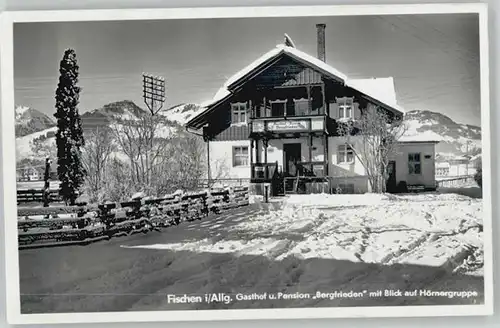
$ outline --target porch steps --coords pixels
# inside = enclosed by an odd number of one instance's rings
[[[287,194],[297,194],[298,192],[299,187],[300,177],[295,177],[297,178],[290,179],[286,179],[283,184],[284,186],[284,193]]]

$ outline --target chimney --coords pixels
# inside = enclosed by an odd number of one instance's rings
[[[317,32],[317,56],[321,61],[326,62],[325,38],[325,31],[326,25],[324,24],[316,24]]]

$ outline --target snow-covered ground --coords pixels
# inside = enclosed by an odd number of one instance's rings
[[[481,200],[450,193],[423,193],[408,195],[315,195],[293,196],[267,204],[255,200],[254,204],[165,229],[161,233],[139,234],[84,246],[28,250],[20,252],[21,292],[23,313],[118,311],[186,310],[317,307],[433,305],[479,304],[484,302],[483,243]],[[220,293],[230,297],[228,302],[171,303],[166,295],[190,296]],[[291,296],[291,298],[252,298],[263,294]],[[405,296],[391,295],[392,291],[413,293]]]
[[[206,221],[187,223],[186,230],[194,236],[156,238],[150,242],[123,243],[121,248],[142,256],[171,256],[174,261],[166,275],[175,283],[166,285],[158,291],[158,295],[186,293],[211,293],[223,291],[230,294],[263,292],[276,293],[303,293],[306,297],[291,301],[275,300],[255,300],[248,302],[235,302],[221,306],[225,308],[308,307],[335,306],[440,305],[482,303],[484,293],[482,211],[481,200],[457,194],[424,193],[401,195],[296,195],[268,204],[259,204],[260,198],[245,212],[222,215]],[[137,311],[154,308],[174,308],[168,302],[159,300],[153,295],[140,300],[132,308]],[[345,297],[323,298],[317,293],[329,293],[333,291],[369,293],[359,298]],[[393,297],[376,293],[383,291],[411,291],[416,294],[400,297]],[[216,305],[196,304],[192,305],[179,305],[176,309],[214,309]],[[456,291],[476,295],[471,298],[445,296]],[[425,292],[443,292],[442,296],[431,296]]]
[[[346,260],[353,262],[374,263],[389,265],[396,263],[438,267],[454,270],[466,271],[474,275],[481,271],[482,263],[482,209],[481,200],[455,194],[424,193],[426,194],[394,195],[366,194],[362,195],[293,195],[285,199],[278,210],[264,212],[257,215],[241,218],[239,223],[227,228],[227,235],[221,235],[215,243],[213,239],[200,240],[193,242],[132,246],[136,248],[165,249],[183,251],[222,253],[235,253],[241,255],[260,255],[279,260],[292,256],[300,259],[315,258]],[[206,226],[213,224],[207,221]]]

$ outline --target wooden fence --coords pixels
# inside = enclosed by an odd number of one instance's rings
[[[248,178],[218,178],[216,179],[199,179],[198,187],[203,188],[211,188],[232,187],[236,187],[249,186],[250,184],[250,179]]]
[[[19,204],[33,202],[43,202],[43,198],[44,190],[42,189],[21,189],[17,191],[17,203]],[[49,202],[58,202],[62,200],[59,194],[59,190],[55,189],[50,189]]]
[[[18,233],[19,249],[60,246],[65,245],[84,245],[100,240],[137,233],[144,233],[188,221],[199,220],[213,213],[218,213],[228,209],[249,205],[249,193],[248,187],[237,187],[192,193],[168,195],[162,198],[142,198],[120,203],[108,203],[91,206],[64,206],[54,207],[18,208]]]
[[[468,176],[463,176],[446,179],[444,179],[436,181],[438,187],[449,188],[458,187],[462,186],[466,184],[470,184],[475,182],[474,177],[473,175],[466,175]]]

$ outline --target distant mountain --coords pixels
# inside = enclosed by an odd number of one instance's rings
[[[17,106],[15,109],[15,134],[16,138],[25,136],[51,128],[56,126],[55,122],[52,118],[45,114],[35,109],[29,107],[23,106]]]
[[[144,110],[131,101],[124,100],[104,105],[103,107],[86,112],[81,115],[82,125],[85,134],[99,127],[114,127],[118,132],[123,126],[123,121],[132,120],[139,120],[142,115],[150,115],[149,111]],[[42,146],[51,148],[55,147],[55,133],[57,129],[56,125],[52,120],[49,128],[41,129],[33,129],[31,133],[26,132],[22,135],[16,135],[16,150],[17,160],[30,159],[35,159],[36,156],[31,146],[34,140],[40,140]],[[156,132],[157,137],[167,138],[176,135],[187,133],[177,121],[171,120],[164,115],[161,115],[162,120]],[[31,126],[34,124],[27,122],[27,116],[26,112],[32,112],[27,110],[16,110],[16,126]]]
[[[405,113],[405,121],[407,129],[406,135],[414,135],[440,141],[435,148],[440,157],[451,157],[467,155],[472,156],[481,153],[481,128],[477,126],[457,123],[444,114],[423,110],[416,110]]]
[[[124,100],[107,104],[100,108],[86,112],[82,116],[81,114],[82,125],[84,132],[99,127],[114,127],[119,130],[124,121],[133,121],[138,120],[145,115],[151,115],[149,111],[140,107],[133,102],[128,100]],[[160,113],[158,113],[162,120],[156,132],[157,136],[166,138],[176,134],[184,132],[181,125],[175,121],[168,118]]]
[[[136,119],[147,112],[138,106],[133,102],[128,100],[124,100],[107,104],[100,108],[85,112],[81,115],[82,125],[84,130],[91,129],[98,127],[108,126],[112,123],[116,122],[121,119],[123,120]]]
[[[481,153],[481,127],[457,123],[445,115],[436,112],[415,110],[406,113],[405,118],[407,129],[406,135],[417,135],[421,137],[440,141],[435,148],[440,158],[453,157],[467,155],[473,156]],[[27,107],[17,107],[16,112],[16,147],[18,159],[34,157],[29,144],[35,139],[43,138],[47,144],[55,144],[54,136],[57,129],[53,120],[43,113]],[[143,115],[150,115],[148,111],[140,107],[130,100],[124,100],[104,105],[103,107],[86,112],[81,115],[84,131],[98,127],[120,126],[122,120],[137,120]],[[200,112],[201,108],[195,104],[182,104],[163,110],[157,114],[164,118],[157,133],[161,137],[166,137],[188,133],[183,127],[186,122]]]
[[[188,121],[196,115],[202,110],[201,106],[196,104],[190,103],[184,103],[169,108],[161,111],[160,114],[165,117],[170,121],[176,122],[181,125],[185,125]]]

